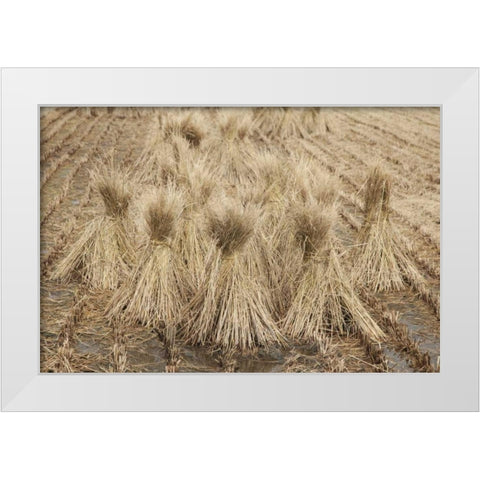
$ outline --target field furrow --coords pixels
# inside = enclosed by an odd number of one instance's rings
[[[346,113],[344,114],[339,114],[339,117],[344,119],[346,122],[354,132],[359,132],[370,138],[373,141],[388,142],[402,149],[407,149],[412,153],[414,153],[419,160],[430,162],[432,159],[432,154],[436,153],[440,150],[435,147],[432,152],[422,144],[408,140],[401,136],[400,134],[392,132],[373,124],[371,124],[366,121],[362,120],[360,115],[351,115]]]

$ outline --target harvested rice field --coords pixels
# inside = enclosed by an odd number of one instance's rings
[[[61,107],[40,109],[40,229],[41,273],[40,364],[42,372],[170,372],[338,372],[439,372],[440,364],[440,110],[436,108],[242,108]]]

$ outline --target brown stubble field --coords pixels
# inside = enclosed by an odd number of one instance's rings
[[[384,108],[256,109],[74,108],[42,108],[40,162],[41,372],[434,372],[440,369],[440,112],[438,108]]]

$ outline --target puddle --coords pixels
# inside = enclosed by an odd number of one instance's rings
[[[382,345],[382,350],[388,362],[388,367],[390,371],[397,372],[413,372],[413,369],[409,365],[407,361],[398,353],[393,349],[385,345]]]
[[[400,313],[398,321],[407,326],[413,339],[418,342],[421,350],[429,353],[432,365],[435,366],[440,355],[440,323],[431,312],[429,307],[424,304],[421,300],[414,298],[412,293],[408,292],[395,292],[397,293],[377,294],[378,298],[387,305],[389,309]]]
[[[158,340],[156,336],[154,336],[145,341],[140,344],[127,344],[127,357],[129,366],[132,370],[146,372],[164,372],[167,364],[164,347]]]

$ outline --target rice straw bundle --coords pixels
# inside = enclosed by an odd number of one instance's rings
[[[251,241],[255,229],[256,217],[254,212],[235,203],[224,202],[219,210],[209,212],[208,229],[215,243],[209,254],[208,271],[199,290],[189,304],[187,310],[187,319],[185,337],[191,344],[210,345],[221,347],[224,351],[246,351],[259,346],[268,346],[282,341],[281,335],[271,316],[268,297],[259,284],[256,276],[250,274],[251,257],[257,254]]]
[[[304,204],[317,204],[329,208],[334,208],[338,197],[339,186],[333,178],[324,174],[320,169],[317,163],[312,157],[302,155],[294,158],[295,164],[291,172],[292,184],[290,195],[291,196],[290,203],[293,204],[297,202]]]
[[[265,220],[264,224],[270,225],[266,231],[262,245],[263,249],[264,269],[267,282],[267,287],[270,292],[273,307],[272,310],[274,318],[278,322],[284,318],[291,304],[295,291],[295,283],[302,265],[302,257],[301,252],[295,240],[295,236],[291,229],[291,225],[285,213],[287,206],[283,210],[278,212],[278,219],[273,214]]]
[[[275,305],[276,319],[283,319],[290,305],[295,292],[295,283],[302,266],[302,253],[297,236],[296,225],[292,226],[291,211],[298,211],[298,204],[305,207],[315,205],[318,210],[330,209],[334,207],[337,196],[335,185],[318,171],[310,160],[301,158],[293,160],[296,162],[293,168],[284,168],[285,176],[292,181],[281,183],[283,195],[278,198],[278,202],[272,202],[266,205],[265,224],[267,228],[265,232],[266,240],[265,244],[268,249],[266,272]],[[300,216],[296,219],[296,223],[309,220]]]
[[[329,129],[326,119],[325,109],[321,107],[307,107],[305,108],[299,109],[299,114],[298,125],[301,126],[302,132],[302,137],[306,138],[310,136],[323,135],[327,133]]]
[[[298,340],[316,341],[323,334],[330,334],[336,331],[343,334],[358,330],[372,340],[380,340],[384,334],[370,316],[355,293],[349,278],[342,268],[331,231],[332,220],[330,214],[325,214],[325,209],[317,205],[301,205],[294,211],[294,220],[297,241],[303,253],[303,263],[301,275],[297,283],[297,289],[283,326],[287,334]]]
[[[268,291],[272,304],[272,315],[276,321],[282,319],[289,307],[293,291],[294,282],[301,260],[286,212],[291,201],[292,177],[292,169],[289,163],[282,163],[273,152],[265,152],[259,155],[259,164],[256,168],[257,182],[254,186],[238,192],[243,202],[249,201],[261,209],[262,214],[254,240],[257,252],[257,274]]]
[[[268,153],[260,152],[256,158],[251,160],[246,158],[244,164],[248,173],[249,182],[238,183],[231,188],[231,195],[238,199],[244,205],[251,205],[257,207],[262,211],[263,215],[269,219],[265,224],[270,228],[278,219],[282,212],[285,199],[285,192],[288,187],[288,167],[282,168],[280,162],[272,155]]]
[[[213,172],[223,183],[226,188],[234,188],[240,185],[249,185],[256,182],[256,176],[251,165],[251,156],[254,151],[246,140],[242,143],[236,142],[225,142],[221,140],[215,140],[209,144],[208,149],[209,160],[211,163]]]
[[[166,372],[174,372],[178,363],[177,350],[175,343],[180,310],[183,303],[182,290],[182,276],[183,270],[179,264],[179,256],[176,247],[176,237],[179,221],[183,206],[183,200],[179,193],[170,185],[160,191],[152,198],[147,203],[144,214],[148,238],[141,247],[138,264],[135,270],[129,279],[112,297],[106,311],[109,318],[113,321],[120,318],[127,324],[132,324],[138,322],[149,328],[154,328],[165,344],[167,360]]]
[[[248,184],[244,185],[243,198],[249,198],[255,203],[266,206],[269,211],[277,210],[284,202],[285,193],[288,191],[290,167],[290,164],[281,160],[277,152],[263,150],[251,155],[246,159],[252,174],[252,178],[254,182],[253,186]]]
[[[112,298],[107,310],[109,316],[124,316],[127,322],[133,323],[138,322],[148,327],[174,329],[178,319],[178,313],[181,303],[180,288],[181,276],[175,242],[178,225],[183,206],[183,200],[178,192],[170,186],[163,189],[147,202],[144,214],[148,238],[141,247],[137,267],[126,283],[116,293]]]
[[[282,164],[273,153],[268,152],[259,156],[260,162],[257,168],[259,180],[257,187],[249,190],[252,195],[258,191],[257,195],[264,201],[260,204],[264,213],[260,231],[261,235],[257,235],[259,257],[263,262],[263,273],[260,278],[266,277],[266,287],[270,292],[272,298],[274,318],[278,321],[284,319],[295,293],[295,283],[302,266],[302,254],[295,236],[288,213],[299,201],[302,205],[315,204],[327,208],[333,207],[336,199],[336,190],[333,183],[320,173],[311,159],[303,157],[291,157],[292,164]],[[252,196],[251,201],[255,202],[257,198]]]
[[[148,156],[141,160],[146,165],[139,170],[136,178],[139,183],[143,183],[157,185],[177,184],[179,186],[187,182],[192,173],[192,169],[200,170],[202,166],[207,167],[205,159],[205,153],[201,153],[201,149],[194,149],[190,148],[190,144],[183,135],[174,129],[172,129],[165,140],[161,140],[152,146]]]
[[[285,108],[276,108],[262,107],[254,110],[254,124],[252,130],[258,131],[266,137],[273,138],[277,137],[284,119]]]
[[[107,289],[116,289],[128,273],[135,259],[135,251],[128,233],[133,229],[127,215],[131,195],[123,176],[112,170],[101,169],[93,172],[92,179],[103,201],[105,210],[103,214],[95,218],[86,224],[80,237],[73,245],[69,253],[58,265],[52,275],[53,279],[71,281],[76,274],[80,275],[84,283],[94,288]]]
[[[186,140],[191,147],[199,147],[202,140],[205,135],[203,131],[193,117],[192,113],[185,115],[183,119],[178,120],[177,118],[167,118],[162,126],[165,138],[169,139],[173,136],[181,136]]]
[[[391,183],[390,178],[378,167],[374,167],[370,173],[365,186],[365,219],[358,236],[358,245],[354,250],[354,263],[353,276],[356,283],[369,288],[375,292],[399,290],[406,287],[405,278],[411,272],[416,273],[416,268],[399,245],[390,221],[390,207]]]
[[[233,109],[222,109],[219,113],[219,128],[221,140],[225,142],[237,142],[242,141],[247,138],[250,132],[252,124],[252,111],[244,108],[240,109],[237,108]]]
[[[199,210],[205,206],[209,200],[217,185],[217,181],[215,179],[204,155],[198,155],[195,157],[186,158],[184,171],[179,174],[177,181],[186,192],[188,198],[187,203],[187,208],[194,210]]]
[[[178,174],[178,168],[174,153],[174,148],[172,144],[166,142],[162,142],[152,146],[152,150],[140,160],[145,165],[138,169],[134,172],[136,183],[143,184],[148,184],[157,186],[169,184],[175,181]]]
[[[181,182],[181,177],[186,176],[193,162],[192,151],[187,140],[181,135],[172,132],[168,137],[168,141],[163,140],[159,137],[152,143],[146,146],[139,161],[142,163],[142,167],[133,172],[136,183],[159,186],[164,186]]]
[[[178,242],[180,254],[185,266],[186,274],[185,278],[188,279],[188,287],[185,294],[191,296],[198,288],[206,267],[205,261],[211,242],[204,228],[204,210],[205,206],[211,197],[216,187],[215,180],[204,163],[200,161],[192,165],[186,176],[181,178],[181,182],[182,188],[185,193],[186,205],[183,216],[184,220],[180,229]]]

